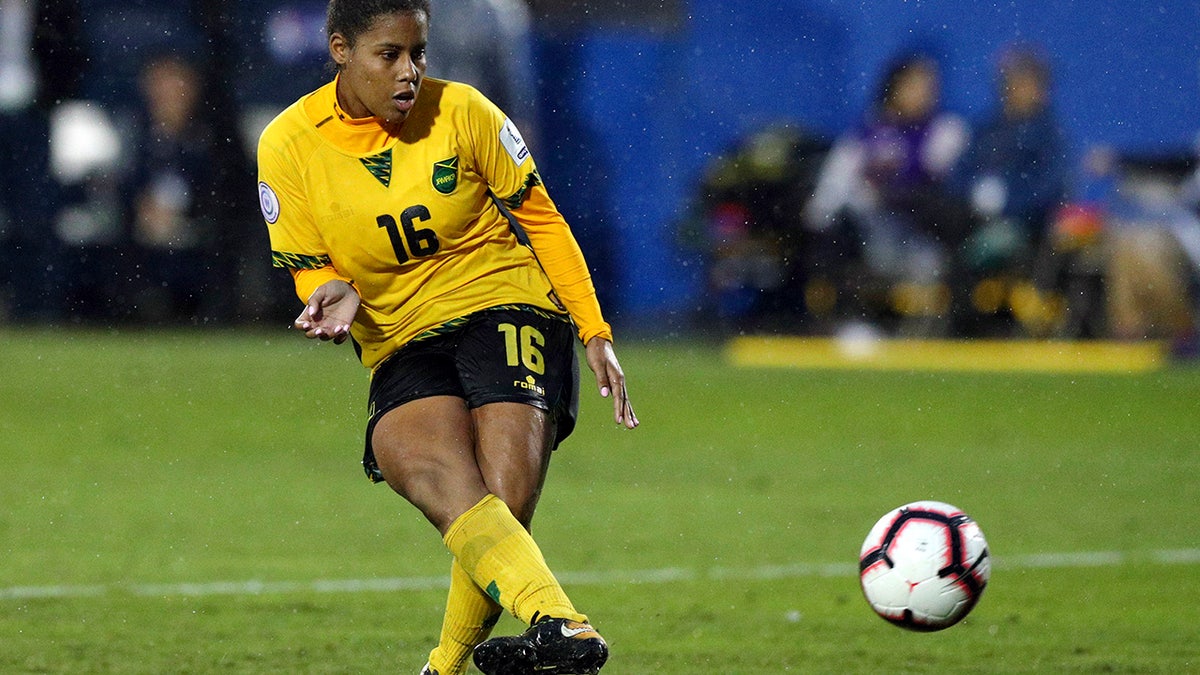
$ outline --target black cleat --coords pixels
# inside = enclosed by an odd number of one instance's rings
[[[536,618],[531,628],[520,635],[494,638],[477,646],[474,651],[474,664],[486,675],[597,675],[608,658],[608,647],[603,639],[590,624],[549,617]]]

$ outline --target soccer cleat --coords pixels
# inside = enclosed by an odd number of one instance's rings
[[[520,635],[494,638],[477,646],[474,651],[474,664],[486,675],[596,675],[608,658],[608,647],[603,639],[590,624],[545,616],[534,620],[533,626]]]
[[[420,675],[438,675],[438,672],[432,669],[431,665],[428,662],[422,669]]]

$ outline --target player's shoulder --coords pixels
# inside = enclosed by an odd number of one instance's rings
[[[470,114],[475,111],[485,110],[490,111],[495,110],[496,106],[481,92],[475,87],[467,83],[430,77],[426,77],[422,84],[422,95],[437,100],[440,108]]]
[[[449,103],[456,104],[461,104],[475,97],[483,95],[473,86],[464,82],[432,77],[425,77],[421,84],[422,94],[431,93]]]
[[[288,140],[296,137],[300,128],[302,128],[303,117],[300,102],[297,101],[278,113],[263,129],[259,138],[259,147],[285,145]]]
[[[284,152],[318,144],[319,138],[306,107],[310,98],[319,94],[322,90],[317,90],[302,97],[278,113],[263,129],[259,137],[258,145],[260,154],[265,150]]]

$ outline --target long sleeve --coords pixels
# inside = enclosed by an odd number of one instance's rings
[[[513,212],[529,240],[557,295],[577,324],[580,339],[586,344],[592,337],[599,336],[612,341],[612,327],[604,321],[593,283],[582,252],[563,217],[543,186],[533,186],[521,206]]]
[[[342,280],[353,285],[353,281],[339,273],[332,265],[312,269],[289,268],[293,278],[297,295],[302,302],[307,303],[313,292],[322,285],[333,280]]]

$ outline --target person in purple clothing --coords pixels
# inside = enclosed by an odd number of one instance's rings
[[[949,178],[968,140],[967,126],[960,117],[941,109],[941,82],[938,64],[928,56],[917,54],[898,59],[885,73],[876,100],[862,122],[838,139],[825,161],[813,197],[805,207],[806,226],[818,232],[835,227],[838,222],[847,222],[860,244],[866,275],[889,284],[907,283],[931,285],[943,281],[953,284],[956,254],[972,228],[970,210],[950,189]],[[928,312],[945,313],[946,307],[933,307]]]

